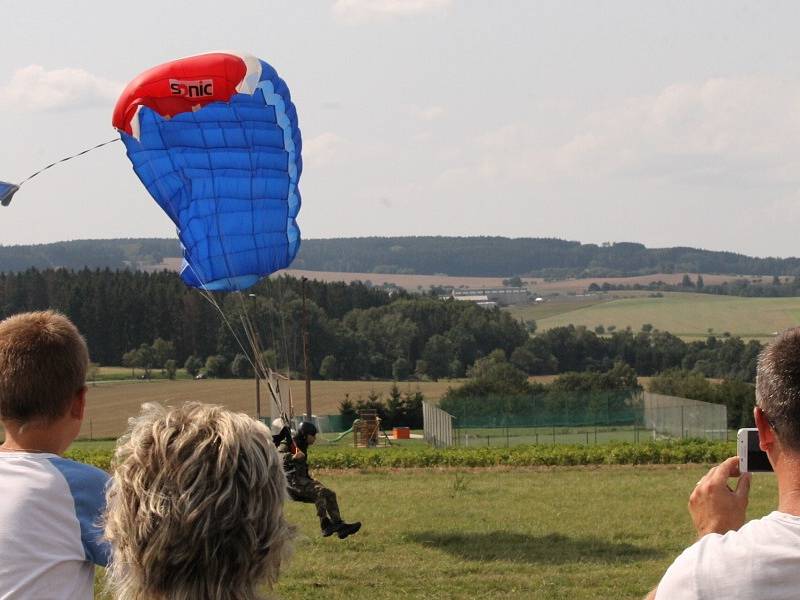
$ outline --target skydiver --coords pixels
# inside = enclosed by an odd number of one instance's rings
[[[310,476],[308,469],[307,455],[308,447],[316,443],[317,427],[311,422],[300,423],[296,437],[292,437],[288,427],[284,427],[274,438],[282,459],[287,478],[289,496],[296,501],[315,504],[322,534],[326,538],[336,533],[341,540],[358,532],[361,527],[361,522],[346,523],[341,518],[335,493]]]

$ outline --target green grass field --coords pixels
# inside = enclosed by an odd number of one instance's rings
[[[99,366],[89,372],[88,380],[93,383],[126,381],[131,380],[137,380],[143,378],[145,371],[139,368],[134,369],[118,366]],[[168,376],[159,369],[151,369],[150,376],[150,380],[167,380]],[[176,371],[176,379],[193,379],[193,377],[181,368]]]
[[[664,293],[663,297],[656,298],[646,295],[603,302],[555,302],[550,308],[560,308],[562,313],[542,315],[544,308],[536,306],[515,308],[511,313],[519,318],[536,319],[540,331],[571,324],[585,326],[591,329],[602,324],[607,330],[609,325],[614,325],[618,330],[630,327],[637,332],[645,322],[657,328],[688,339],[707,337],[709,328],[718,336],[725,332],[749,339],[768,339],[777,331],[800,324],[800,298],[748,298],[686,293]]]
[[[288,516],[302,530],[291,565],[282,577],[275,595],[284,600],[303,600],[313,597],[334,600],[412,598],[430,600],[514,597],[547,600],[638,599],[654,586],[675,556],[694,539],[686,505],[689,492],[707,467],[690,466],[461,470],[429,470],[321,472],[316,476],[338,493],[344,518],[365,523],[361,533],[346,541],[319,537],[313,506],[289,503]],[[770,475],[756,475],[753,482],[748,517],[759,517],[773,510],[776,496],[775,479]]]
[[[538,323],[545,319],[561,315],[612,301],[616,299],[608,295],[596,296],[564,296],[549,298],[544,302],[537,304],[532,304],[511,306],[506,309],[517,318],[528,320],[534,320]]]

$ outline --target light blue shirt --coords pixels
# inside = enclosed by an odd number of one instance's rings
[[[1,452],[0,457],[0,590],[0,600],[32,599],[42,600],[93,599],[94,565],[107,566],[109,558],[109,546],[102,539],[101,519],[105,508],[105,489],[110,476],[94,467],[62,458],[54,454],[22,452]]]

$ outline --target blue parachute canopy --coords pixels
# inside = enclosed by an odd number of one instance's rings
[[[176,225],[185,254],[181,277],[189,285],[210,290],[242,290],[256,283],[260,278],[290,265],[300,246],[300,233],[296,221],[301,202],[298,184],[302,170],[301,138],[296,111],[285,83],[266,62],[247,56],[217,53],[183,59],[149,70],[130,83],[117,103],[114,119],[134,170],[151,195]]]
[[[15,184],[11,183],[5,182],[0,181],[0,204],[3,206],[7,206],[9,205],[14,194],[19,190],[19,186]]]

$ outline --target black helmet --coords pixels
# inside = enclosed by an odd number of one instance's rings
[[[316,436],[318,432],[317,427],[311,422],[302,422],[299,426],[297,431],[299,436],[304,438],[309,435]]]

